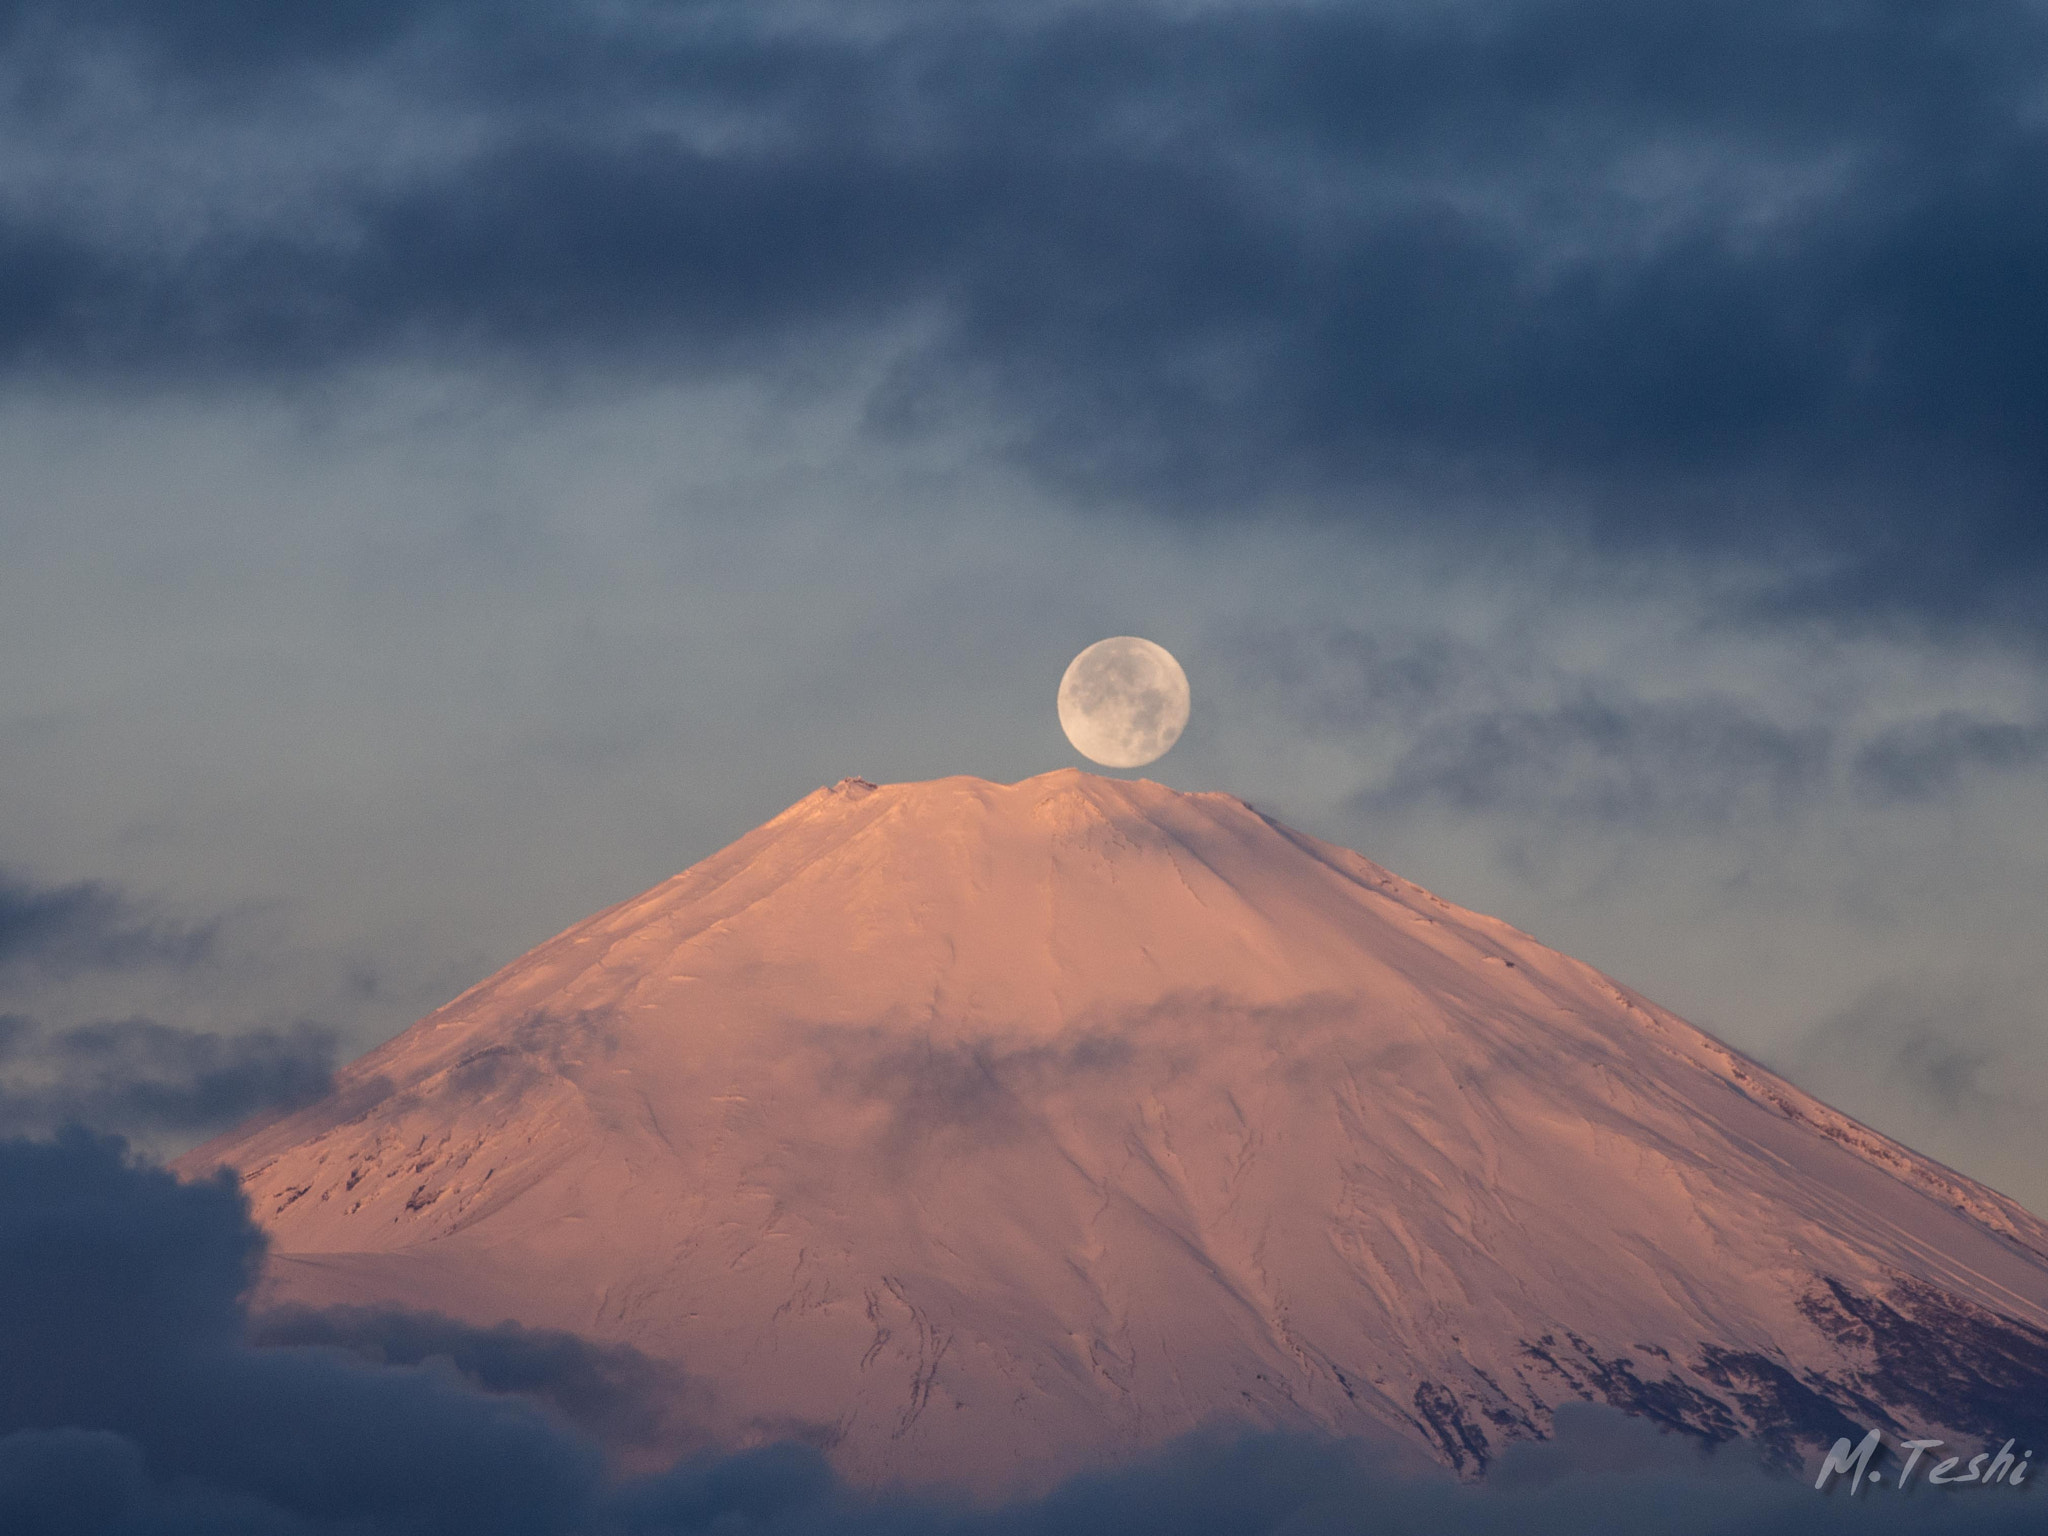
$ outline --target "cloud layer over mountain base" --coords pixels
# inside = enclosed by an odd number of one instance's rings
[[[1251,1536],[1267,1532],[1517,1532],[1815,1533],[2034,1529],[2039,1507],[2029,1492],[1998,1488],[1850,1497],[1767,1471],[1735,1447],[1713,1451],[1600,1408],[1562,1414],[1555,1442],[1517,1448],[1480,1488],[1395,1472],[1360,1446],[1278,1437],[1196,1437],[1124,1469],[1075,1480],[1044,1498],[992,1508],[846,1488],[812,1449],[788,1443],[692,1459],[652,1477],[608,1478],[600,1449],[569,1418],[631,1424],[631,1364],[566,1339],[361,1316],[273,1325],[271,1335],[315,1342],[253,1344],[244,1302],[262,1242],[226,1181],[181,1184],[166,1172],[132,1163],[120,1143],[73,1132],[53,1141],[0,1143],[0,1451],[0,1527],[15,1536],[133,1536],[232,1532],[244,1535],[620,1536],[715,1529],[825,1536]],[[519,1387],[548,1406],[489,1388]]]

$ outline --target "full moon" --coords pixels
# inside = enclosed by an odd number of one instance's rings
[[[1164,648],[1140,637],[1122,636],[1100,640],[1077,655],[1066,670],[1058,689],[1057,704],[1061,727],[1076,750],[1098,764],[1118,768],[1140,767],[1160,759],[1178,740],[1190,715],[1190,692],[1187,677],[1175,658]]]

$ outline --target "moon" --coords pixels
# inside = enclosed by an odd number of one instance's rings
[[[1068,666],[1059,686],[1057,704],[1061,726],[1074,748],[1093,762],[1114,768],[1134,768],[1155,762],[1174,746],[1188,722],[1191,701],[1187,675],[1169,651],[1151,641],[1131,635],[1104,639],[1083,650]]]

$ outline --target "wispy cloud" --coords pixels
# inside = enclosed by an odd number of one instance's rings
[[[1800,1043],[1799,1056],[1808,1067],[1852,1060],[1864,1073],[1876,1075],[1943,1116],[1981,1116],[2018,1109],[2027,1102],[2013,1093],[2011,1042],[1981,993],[1960,980],[1945,986],[1892,978],[1866,989],[1847,1006],[1822,1022]]]
[[[218,925],[187,925],[162,917],[149,904],[113,886],[92,881],[42,886],[0,867],[0,967],[12,965],[61,973],[92,969],[115,969],[154,965],[180,967],[196,965],[212,957]]]
[[[1843,1003],[1772,1053],[1788,1074],[1844,1109],[1881,1125],[1913,1144],[2039,1205],[2039,1173],[2048,1145],[2041,1131],[2048,1108],[2048,1086],[2038,1045],[2044,1016],[2040,968],[2030,954],[2007,957],[2005,964],[1890,972],[1859,986]]]
[[[336,1048],[334,1032],[309,1023],[221,1034],[142,1019],[109,1020],[53,1030],[15,1013],[0,1016],[0,1135],[46,1133],[68,1123],[129,1135],[184,1134],[223,1129],[260,1111],[295,1107],[319,1097],[331,1084]]]
[[[1948,710],[1935,716],[1886,728],[1858,750],[1853,769],[1860,788],[1884,802],[1925,800],[1951,793],[1972,773],[2024,770],[2048,763],[2048,722],[2003,720]]]
[[[1357,804],[1366,811],[1434,804],[1454,811],[1542,817],[1665,832],[1688,832],[1727,826],[1739,817],[1775,819],[1806,802],[1828,776],[1831,738],[1825,727],[1786,728],[1735,698],[1710,696],[1673,700],[1584,696],[1544,708],[1513,708],[1451,716],[1420,731],[1383,780],[1362,791]]]

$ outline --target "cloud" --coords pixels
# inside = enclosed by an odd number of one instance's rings
[[[53,1143],[0,1145],[0,1206],[10,1238],[0,1256],[0,1310],[8,1369],[0,1375],[0,1432],[16,1474],[61,1511],[52,1483],[82,1494],[100,1482],[129,1494],[105,1529],[172,1529],[181,1515],[192,1529],[333,1530],[355,1521],[365,1530],[532,1533],[559,1530],[598,1478],[597,1453],[523,1405],[470,1392],[453,1372],[422,1367],[363,1370],[334,1350],[256,1351],[241,1343],[242,1305],[263,1247],[229,1179],[182,1185],[166,1172],[128,1167],[118,1144],[75,1133]],[[100,1492],[76,1507],[110,1500]]]
[[[0,1136],[50,1131],[69,1122],[123,1134],[186,1133],[224,1128],[260,1111],[289,1109],[315,1100],[330,1088],[337,1044],[334,1032],[310,1023],[218,1034],[141,1019],[98,1022],[61,1029],[45,1028],[18,1014],[0,1015]]]
[[[186,967],[201,963],[211,957],[215,940],[215,925],[192,927],[167,921],[133,896],[99,881],[43,887],[0,867],[0,966],[31,967],[60,974],[92,969],[115,969],[155,965]]]
[[[2027,1068],[2040,1011],[2039,975],[1987,974],[1892,976],[1869,986],[1798,1039],[1789,1054],[1796,1068],[1846,1089],[1858,1078],[1874,1080],[1943,1119],[1984,1124],[2017,1116],[2030,1123],[2040,1120],[2039,1090]]]
[[[252,1346],[243,1308],[263,1247],[227,1177],[190,1184],[127,1160],[119,1143],[74,1132],[49,1143],[0,1142],[0,1394],[0,1524],[13,1536],[152,1536],[223,1530],[254,1536],[651,1536],[717,1529],[828,1536],[1251,1536],[1269,1532],[1518,1533],[1648,1530],[1684,1535],[2033,1529],[2033,1500],[2005,1488],[1887,1501],[1818,1495],[1804,1482],[1770,1473],[1736,1446],[1712,1449],[1600,1408],[1561,1411],[1555,1442],[1513,1448],[1482,1487],[1397,1470],[1361,1445],[1272,1436],[1198,1435],[1122,1467],[1078,1478],[1041,1498],[974,1507],[932,1495],[862,1492],[839,1484],[816,1451],[795,1444],[692,1458],[659,1475],[607,1479],[597,1446],[541,1407],[474,1385],[484,1377],[558,1397],[613,1359],[557,1338],[345,1313],[319,1341]],[[376,1336],[391,1353],[377,1364],[336,1343]]]
[[[1432,810],[1507,819],[1519,834],[1563,824],[1576,836],[1596,824],[1648,835],[1681,835],[1747,826],[1782,826],[1811,812],[1862,814],[1959,794],[1985,778],[2022,776],[2048,763],[2048,726],[2022,704],[2004,716],[1951,709],[1899,715],[1942,699],[1948,689],[1876,684],[1841,668],[1825,649],[1794,641],[1741,689],[1700,684],[1700,671],[1718,685],[1725,663],[1693,669],[1687,650],[1710,656],[1713,642],[1682,620],[1628,654],[1594,653],[1566,664],[1572,641],[1547,647],[1520,634],[1488,645],[1443,629],[1362,628],[1338,624],[1245,626],[1224,636],[1213,653],[1235,706],[1271,711],[1306,737],[1350,744],[1364,780],[1351,795],[1350,810],[1375,817]]]
[[[1938,715],[1886,728],[1861,747],[1853,768],[1860,789],[1879,801],[1891,802],[1928,800],[1953,793],[1968,775],[1979,772],[2016,772],[2048,762],[2048,723],[1988,719],[1960,711],[1945,711]]]
[[[1766,1053],[1774,1065],[1839,1108],[2039,1209],[2039,1170],[2048,1163],[2048,1137],[2043,1130],[2048,1088],[2038,1047],[2043,1018],[2044,976],[2031,951],[2023,946],[2000,954],[1995,948],[1965,964],[1950,953],[1910,969],[1891,956],[1837,1005]]]
[[[1675,12],[1602,0],[1503,0],[1490,6],[918,7],[573,6],[506,14],[457,3],[349,6],[313,21],[264,5],[17,4],[9,22],[17,138],[81,151],[47,150],[0,183],[0,364],[14,378],[149,383],[308,377],[395,354],[580,375],[669,377],[816,355],[827,339],[861,336],[896,349],[897,365],[871,403],[879,431],[916,431],[988,410],[1017,454],[1058,486],[1216,518],[1288,494],[1370,521],[1389,486],[1425,492],[1426,520],[1454,535],[1571,532],[1595,547],[1798,561],[1801,608],[2031,628],[2047,563],[2048,306],[2037,277],[2048,236],[2048,139],[2036,107],[2048,18],[2023,0],[1971,0],[1959,9],[1737,3]]]
[[[594,1344],[570,1334],[505,1323],[481,1329],[435,1314],[352,1307],[317,1309],[296,1307],[263,1312],[251,1319],[249,1341],[265,1347],[326,1347],[378,1365],[416,1366],[431,1361],[443,1362],[483,1392],[522,1394],[547,1405],[572,1424],[611,1447],[683,1443],[675,1405],[689,1400],[693,1389],[681,1372],[626,1347]]]
[[[312,13],[270,0],[201,0],[171,9],[125,0],[83,0],[76,6],[55,6],[35,0],[10,0],[0,7],[0,37],[31,51],[60,29],[80,41],[121,42],[140,47],[175,71],[198,75],[298,68],[341,60],[390,44],[417,24],[425,8],[399,0],[350,0]]]
[[[1391,634],[1327,624],[1303,629],[1269,627],[1243,630],[1226,638],[1219,659],[1231,668],[1238,686],[1269,701],[1279,701],[1298,726],[1315,735],[1341,735],[1396,726],[1407,730],[1479,699],[1500,700],[1516,686],[1506,674],[1513,664],[1471,643],[1444,633]]]
[[[1355,804],[1362,812],[1432,806],[1468,813],[1500,813],[1629,827],[1641,831],[1686,832],[1724,828],[1740,818],[1780,819],[1828,781],[1831,733],[1822,726],[1782,727],[1734,698],[1707,696],[1665,701],[1587,694],[1550,706],[1453,714],[1420,730],[1384,779],[1362,791]]]
[[[1723,830],[1738,821],[1781,823],[1831,795],[1838,785],[1838,742],[1848,725],[1804,696],[1778,700],[1764,687],[1744,693],[1684,686],[1650,697],[1621,668],[1568,669],[1526,645],[1483,645],[1447,632],[1324,627],[1246,629],[1222,647],[1230,685],[1311,737],[1354,743],[1365,780],[1352,794],[1349,809],[1384,826],[1387,816],[1446,810],[1465,818],[1499,817],[1521,834],[1566,825],[1576,838],[1595,825],[1655,836]]]
[[[987,1154],[996,1148],[1053,1134],[1062,1103],[1076,1095],[1125,1093],[1134,1063],[1150,1061],[1153,1077],[1173,1077],[1204,1049],[1231,1046],[1251,1037],[1296,1038],[1303,1028],[1350,1017],[1351,1000],[1341,994],[1311,994],[1282,1005],[1253,1005],[1219,992],[1205,989],[1175,993],[1141,1009],[1102,1009],[1068,1017],[1068,1030],[1050,1043],[1019,1032],[999,1014],[985,1019],[964,1039],[927,1038],[905,1047],[889,1029],[845,1024],[794,1026],[783,1052],[795,1060],[806,1056],[820,1092],[877,1112],[865,1127],[897,1178],[910,1176],[905,1165],[928,1156],[942,1161]]]

